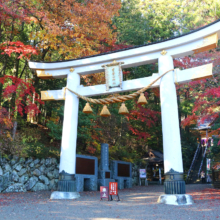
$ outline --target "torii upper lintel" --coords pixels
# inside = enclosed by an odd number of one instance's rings
[[[30,61],[29,65],[31,69],[40,70],[37,73],[38,77],[45,78],[65,78],[70,73],[70,69],[73,67],[78,74],[88,74],[95,73],[103,71],[102,65],[105,65],[112,62],[113,60],[117,60],[119,62],[124,62],[123,68],[138,66],[150,63],[156,62],[161,55],[161,50],[166,50],[168,54],[174,58],[182,57],[207,50],[215,48],[217,46],[217,42],[220,37],[220,20],[215,21],[215,22],[186,34],[182,35],[160,42],[153,43],[145,45],[128,48],[127,49],[100,54],[94,56],[77,59],[53,62],[40,62]]]

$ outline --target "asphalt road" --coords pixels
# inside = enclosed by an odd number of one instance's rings
[[[144,219],[157,219],[171,220],[192,219],[220,219],[220,190],[213,189],[211,185],[201,184],[195,185],[186,185],[187,194],[192,195],[195,203],[194,205],[186,206],[178,206],[159,204],[157,202],[159,195],[163,194],[163,186],[155,185],[134,187],[130,189],[119,190],[121,202],[113,201],[100,201],[100,192],[84,192],[80,193],[81,197],[76,200],[51,200],[49,199],[51,191],[19,193],[10,193],[0,194],[0,220],[6,219],[9,220],[31,220],[35,219],[44,220],[78,219],[99,220],[104,219],[108,220],[115,219]]]

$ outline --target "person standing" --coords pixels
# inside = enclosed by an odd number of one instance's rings
[[[205,172],[202,170],[200,174],[200,176],[203,184],[204,182],[205,184]]]

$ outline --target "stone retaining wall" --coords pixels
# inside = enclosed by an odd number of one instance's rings
[[[59,174],[59,165],[57,159],[53,158],[43,159],[35,159],[29,158],[25,159],[14,156],[12,159],[8,160],[5,158],[0,158],[0,192],[23,192],[30,191],[49,190],[53,190],[57,189],[57,186]]]
[[[19,158],[16,156],[11,157],[13,158],[8,159],[0,157],[0,192],[4,193],[5,192],[24,192],[29,191],[52,190],[57,190],[57,186],[59,175],[59,167],[58,160],[54,158],[40,159],[26,158]],[[145,167],[133,164],[132,167],[132,186],[139,185],[139,174],[138,170]]]

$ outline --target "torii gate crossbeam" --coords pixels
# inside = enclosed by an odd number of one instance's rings
[[[67,77],[67,87],[83,95],[90,96],[109,93],[104,90],[104,85],[99,85],[92,87],[86,87],[80,86],[80,74],[89,74],[103,71],[102,66],[107,64],[115,60],[118,62],[124,62],[123,68],[142,65],[158,61],[159,71],[159,75],[173,68],[173,58],[181,57],[215,48],[220,35],[220,20],[187,34],[171,39],[165,41],[128,49],[100,55],[79,59],[46,63],[29,61],[30,68],[35,69],[39,78],[62,78]],[[160,202],[170,204],[178,204],[178,199],[186,201],[185,204],[192,204],[192,200],[189,195],[185,195],[185,183],[183,179],[183,169],[181,147],[175,83],[176,81],[181,83],[196,79],[208,77],[212,75],[212,66],[207,65],[182,71],[177,71],[176,76],[172,70],[163,77],[155,86],[160,86],[161,111],[162,115],[163,149],[164,154],[165,184],[165,195],[160,197]],[[60,163],[60,177],[58,191],[54,198],[77,198],[78,196],[75,190],[74,185],[76,144],[78,117],[78,105],[79,101],[76,95],[67,90],[65,97],[65,104]],[[122,89],[109,89],[110,93],[134,90],[146,86],[145,82],[152,81],[156,75],[149,77],[123,82]],[[58,100],[63,99],[63,90],[42,92],[44,100]]]

